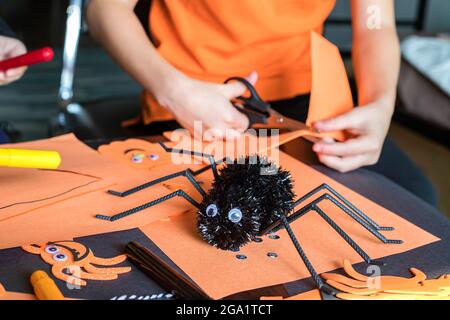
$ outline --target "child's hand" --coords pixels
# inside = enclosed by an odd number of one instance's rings
[[[393,111],[393,103],[381,99],[365,106],[358,107],[347,113],[332,119],[325,121],[320,121],[314,124],[314,128],[322,132],[326,132],[344,130],[351,134],[352,138],[342,143],[326,140],[316,143],[312,148],[317,154],[320,162],[340,172],[347,172],[368,165],[372,165],[378,162],[386,135],[388,131]]]
[[[182,77],[169,85],[156,96],[159,103],[173,113],[178,122],[185,128],[191,131],[196,138],[202,139],[209,141],[216,139],[231,138],[236,138],[240,133],[248,128],[248,118],[233,106],[230,100],[245,93],[246,88],[241,82],[231,82],[227,84],[218,84],[194,80],[186,77]],[[255,71],[246,78],[250,83],[255,84],[258,76]],[[194,121],[201,121],[201,126],[194,127]]]
[[[4,36],[0,36],[0,61],[15,57],[26,53],[27,51],[23,43],[16,39]],[[26,67],[18,67],[20,68],[15,68],[4,71],[0,71],[0,85],[5,85],[17,80],[22,77],[26,70]]]

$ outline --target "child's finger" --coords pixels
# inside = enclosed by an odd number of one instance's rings
[[[317,130],[321,132],[329,132],[342,130],[349,129],[359,128],[364,125],[365,119],[361,109],[356,108],[351,111],[336,117],[328,120],[318,121],[313,124],[313,127]]]
[[[341,156],[349,156],[373,152],[377,150],[376,144],[371,142],[367,139],[363,138],[358,138],[356,139],[351,139],[345,142],[341,143],[327,143],[319,142],[313,145],[313,149],[315,152],[324,154],[328,155]]]
[[[26,69],[26,67],[21,67],[17,68],[14,68],[6,70],[6,77],[11,79],[13,78],[20,77],[25,73]]]
[[[329,167],[338,171],[342,173],[348,172],[357,169],[365,164],[365,156],[361,155],[344,157],[333,156],[321,154],[318,154],[319,161]]]

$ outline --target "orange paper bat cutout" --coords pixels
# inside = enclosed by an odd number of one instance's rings
[[[51,242],[38,245],[30,245],[22,246],[22,249],[30,253],[37,254],[47,263],[52,266],[52,274],[57,278],[70,284],[84,286],[88,283],[82,279],[95,280],[113,280],[117,279],[119,274],[126,273],[131,271],[131,267],[110,267],[126,260],[126,255],[121,255],[111,258],[100,258],[95,256],[91,250],[84,245],[80,243],[72,241],[60,241],[56,242]],[[94,265],[105,266],[104,268],[99,268]],[[69,271],[70,275],[63,271]]]

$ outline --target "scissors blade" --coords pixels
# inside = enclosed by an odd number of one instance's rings
[[[261,128],[270,129],[277,129],[290,131],[294,131],[303,130],[307,132],[310,131],[312,135],[305,134],[304,138],[314,143],[319,141],[320,139],[313,135],[318,132],[311,127],[300,121],[295,120],[291,118],[284,116],[273,109],[269,109],[268,114],[269,112],[269,118],[268,116],[265,123],[255,123],[252,127],[256,129],[263,129]]]

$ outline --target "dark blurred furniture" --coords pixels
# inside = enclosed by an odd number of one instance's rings
[[[402,57],[398,88],[397,93],[397,103],[394,118],[395,120],[427,137],[450,148],[450,96],[441,88],[403,57]],[[420,35],[426,35],[421,32]],[[426,36],[435,36],[427,34]]]
[[[123,121],[138,116],[140,112],[140,96],[133,96],[93,101],[78,101],[74,95],[74,89],[75,69],[80,37],[82,33],[87,32],[87,26],[84,19],[86,0],[70,0],[67,12],[66,31],[64,45],[63,64],[59,94],[59,103],[61,110],[58,116],[52,123],[52,135],[64,132],[73,132],[81,139],[85,140],[113,138],[118,139],[135,136],[145,136],[158,134],[166,130],[173,130],[179,126],[174,122],[163,122],[148,126],[138,125],[125,128],[121,125]],[[151,0],[141,0],[136,7],[135,11],[148,35],[147,21]]]

